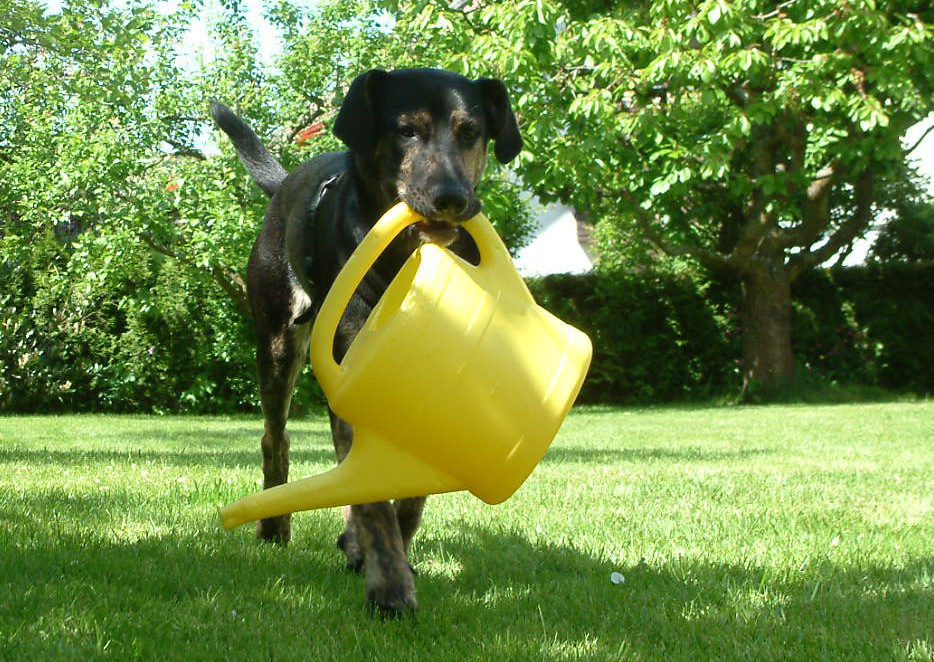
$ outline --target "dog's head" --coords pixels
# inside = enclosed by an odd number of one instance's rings
[[[447,245],[457,236],[456,224],[470,218],[481,209],[475,191],[485,168],[489,140],[494,141],[494,155],[502,164],[510,161],[522,150],[522,141],[505,86],[497,78],[472,80],[447,71],[431,69],[404,69],[390,72],[373,70],[360,75],[353,81],[334,124],[334,132],[355,155],[360,172],[383,197],[383,206],[401,199],[429,221],[417,226],[424,239]]]

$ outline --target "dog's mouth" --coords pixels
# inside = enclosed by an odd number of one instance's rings
[[[445,247],[451,245],[456,239],[458,235],[458,223],[445,221],[429,220],[426,220],[416,223],[412,226],[420,243],[433,243]]]
[[[409,230],[412,236],[420,243],[433,243],[447,248],[459,237],[461,224],[475,216],[481,209],[481,203],[473,197],[463,208],[451,209],[440,209],[436,204],[427,204],[423,196],[415,195],[401,197],[409,206],[412,210],[424,219],[410,226]]]

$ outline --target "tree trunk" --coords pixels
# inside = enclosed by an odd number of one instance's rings
[[[741,273],[743,296],[742,318],[743,332],[743,396],[747,400],[753,393],[767,398],[793,383],[795,375],[795,365],[791,342],[791,279],[783,264],[764,265],[760,263]]]

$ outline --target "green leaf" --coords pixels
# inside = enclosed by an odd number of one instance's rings
[[[653,196],[659,196],[666,193],[671,187],[671,182],[668,181],[668,179],[659,179],[654,182],[650,188],[649,193]]]
[[[721,16],[721,7],[719,3],[714,3],[709,12],[708,13],[708,19],[711,24],[716,24],[720,20]]]

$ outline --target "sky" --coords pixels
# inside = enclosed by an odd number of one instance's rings
[[[913,158],[919,169],[928,179],[928,190],[934,197],[934,130],[932,130],[913,154]],[[917,142],[928,128],[934,125],[934,113],[925,120],[912,127],[906,134],[904,142],[910,146]]]
[[[263,18],[262,0],[243,0],[242,5],[246,8],[248,20],[260,45],[260,59],[267,65],[272,65],[276,57],[282,51],[279,31]],[[195,57],[201,54],[210,55],[210,41],[208,37],[208,18],[218,5],[210,0],[206,0],[202,17],[195,21],[182,46],[183,57],[187,53]],[[159,7],[171,8],[177,4],[177,0],[169,0],[159,3]],[[315,0],[306,0],[300,4],[307,6],[317,4]]]

